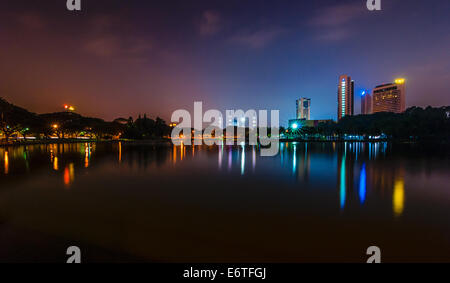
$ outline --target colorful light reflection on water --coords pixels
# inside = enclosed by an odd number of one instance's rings
[[[357,234],[364,240],[364,235],[379,231],[376,238],[388,245],[391,238],[417,237],[417,244],[424,237],[420,231],[434,231],[427,228],[430,222],[439,234],[450,230],[448,223],[442,220],[449,210],[450,190],[446,190],[449,163],[444,152],[424,153],[410,145],[350,143],[281,143],[279,155],[272,157],[260,157],[258,146],[239,145],[235,146],[173,146],[137,145],[119,143],[41,145],[22,147],[0,148],[2,172],[0,182],[7,182],[8,194],[0,192],[0,212],[18,216],[11,219],[26,220],[32,208],[33,222],[22,222],[13,224],[40,228],[53,225],[53,233],[72,230],[57,215],[76,215],[80,212],[68,211],[62,207],[82,207],[86,224],[75,219],[68,221],[79,225],[72,235],[79,235],[77,231],[82,231],[85,236],[93,241],[106,230],[113,241],[130,236],[152,239],[155,228],[169,240],[171,234],[165,234],[166,224],[182,230],[181,234],[198,233],[193,230],[184,231],[182,219],[201,219],[210,223],[226,223],[230,230],[222,241],[239,242],[239,237],[260,237],[284,255],[304,241],[313,243],[330,233],[349,240],[341,243],[351,246],[355,241],[353,226],[361,230]],[[114,225],[117,218],[152,225],[150,230],[126,230],[126,237]],[[98,227],[89,221],[101,217],[103,224]],[[289,235],[280,240],[273,231],[285,231],[279,235]],[[284,250],[282,243],[289,244],[290,249]],[[427,247],[423,252],[438,251]],[[197,230],[209,234],[198,225]],[[149,243],[136,240],[145,247]],[[249,225],[252,221],[264,226]],[[29,198],[29,192],[33,192],[33,199]],[[134,253],[129,246],[126,251]]]

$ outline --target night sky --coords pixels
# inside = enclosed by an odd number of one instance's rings
[[[174,0],[154,1],[132,0],[82,0],[83,12],[67,12],[65,0],[26,1],[22,0],[0,0],[0,95],[13,103],[38,113],[60,111],[65,103],[76,105],[78,113],[110,120],[145,113],[152,117],[160,116],[168,121],[173,111],[180,108],[191,109],[194,101],[203,101],[206,109],[279,109],[282,124],[295,116],[295,99],[302,97],[312,98],[312,119],[336,118],[336,97],[338,76],[345,73],[353,77],[357,90],[392,81],[397,77],[407,78],[407,106],[435,106],[450,105],[450,0],[382,0],[382,11],[367,11],[366,0],[341,1],[313,0],[278,1],[255,0]],[[360,99],[355,100],[355,112],[360,113]]]

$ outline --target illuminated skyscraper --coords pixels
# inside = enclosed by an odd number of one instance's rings
[[[311,99],[307,98],[301,98],[296,101],[297,117],[297,119],[303,119],[310,120],[311,104]]]
[[[339,120],[346,116],[350,116],[354,114],[354,81],[352,81],[350,76],[344,75],[339,77],[338,94],[338,120]]]
[[[405,79],[396,79],[394,83],[390,83],[377,86],[373,91],[373,113],[382,112],[388,112],[401,113],[406,110],[406,92]]]
[[[361,114],[364,115],[372,114],[372,96],[369,91],[364,90],[364,91],[361,92]]]

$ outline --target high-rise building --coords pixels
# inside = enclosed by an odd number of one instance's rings
[[[390,83],[377,86],[373,91],[373,99],[372,97],[373,105],[373,113],[382,112],[388,112],[401,113],[406,110],[406,90],[405,79],[396,79],[394,83]]]
[[[307,98],[301,98],[296,101],[297,113],[297,119],[303,119],[310,120],[311,108],[311,99]]]
[[[339,120],[346,116],[350,116],[354,114],[354,81],[352,81],[350,76],[346,75],[339,76],[338,95],[338,120]]]
[[[361,114],[365,115],[372,114],[372,96],[369,91],[365,90],[361,92]]]

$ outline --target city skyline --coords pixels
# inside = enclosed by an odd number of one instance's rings
[[[65,103],[76,105],[81,114],[110,120],[146,113],[169,120],[173,110],[190,107],[194,101],[202,101],[210,109],[279,109],[281,124],[296,115],[291,102],[304,92],[313,100],[315,106],[311,119],[336,119],[335,94],[336,77],[343,73],[351,74],[356,83],[355,93],[398,77],[408,78],[408,98],[406,107],[450,105],[450,96],[444,95],[448,88],[450,38],[445,27],[450,24],[446,11],[450,4],[446,1],[436,1],[433,6],[420,1],[384,3],[382,11],[368,11],[364,1],[321,1],[309,2],[288,1],[281,6],[272,1],[248,1],[244,4],[240,1],[197,1],[191,4],[173,0],[166,3],[144,3],[140,1],[98,1],[86,4],[82,12],[68,12],[61,1],[52,0],[41,3],[3,0],[8,3],[1,12],[1,43],[0,93],[8,100],[40,113],[56,112]],[[356,94],[354,104],[359,105],[360,97]],[[377,43],[389,41],[389,47]],[[355,107],[355,114],[359,114],[359,107]]]
[[[307,263],[450,263],[450,192],[448,188],[450,168],[450,0],[176,0],[154,1],[132,0],[0,0],[0,215],[0,261],[6,263],[126,264],[144,263],[151,279],[162,277],[158,282],[196,280],[265,280],[287,283],[301,278]]]

